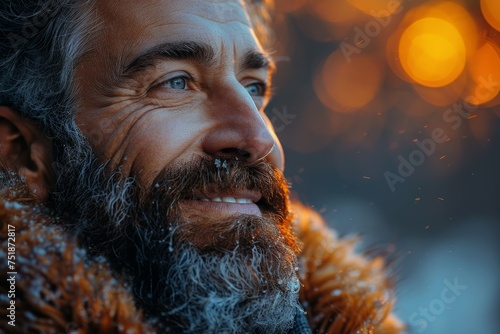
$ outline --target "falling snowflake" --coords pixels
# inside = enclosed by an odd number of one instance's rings
[[[226,172],[226,174],[229,174],[229,166],[226,160],[222,161],[219,159],[215,159],[215,165],[217,168],[218,169],[224,169]]]

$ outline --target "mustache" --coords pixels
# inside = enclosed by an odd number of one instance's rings
[[[228,250],[233,249],[237,244],[241,247],[254,247],[250,244],[245,245],[242,240],[267,239],[265,244],[271,244],[278,239],[296,255],[299,250],[299,245],[291,224],[293,216],[291,212],[288,183],[282,172],[274,166],[263,161],[250,164],[233,159],[210,159],[201,157],[189,162],[172,165],[159,173],[147,191],[141,193],[139,201],[141,209],[134,220],[137,228],[148,231],[157,231],[151,237],[153,242],[183,243],[187,241],[200,250],[207,251],[211,249]],[[255,221],[255,217],[238,216],[223,221],[213,222],[204,218],[201,213],[197,216],[185,217],[181,212],[180,201],[196,197],[198,193],[219,193],[245,191],[257,191],[262,197],[257,203],[265,219]]]
[[[157,211],[160,215],[179,216],[179,201],[186,199],[194,199],[199,193],[222,193],[244,191],[256,191],[261,195],[261,199],[256,203],[264,214],[273,214],[279,219],[285,219],[290,215],[289,194],[289,185],[282,172],[277,168],[268,163],[261,161],[251,164],[234,159],[212,159],[200,157],[193,161],[177,164],[170,166],[158,174],[151,186],[140,194],[139,202],[150,212]],[[169,202],[168,207],[158,207],[160,198],[164,198],[163,203]]]

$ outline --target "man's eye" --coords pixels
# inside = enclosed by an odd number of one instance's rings
[[[180,76],[181,77],[176,77],[164,82],[164,87],[172,89],[181,90],[185,90],[187,87],[189,78],[184,77]]]
[[[257,97],[262,97],[265,95],[266,91],[266,85],[262,83],[253,83],[244,87],[246,88],[246,89],[250,96]]]

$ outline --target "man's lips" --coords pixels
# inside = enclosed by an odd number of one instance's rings
[[[212,193],[195,191],[192,198],[179,201],[183,209],[194,210],[211,215],[223,216],[227,216],[243,214],[262,216],[262,212],[257,204],[261,199],[261,195],[259,192],[246,190],[247,191],[219,192],[214,192]]]

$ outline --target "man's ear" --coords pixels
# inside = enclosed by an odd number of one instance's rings
[[[0,106],[0,160],[7,164],[8,168],[16,173],[20,176],[25,178],[27,184],[37,198],[44,199],[48,196],[48,188],[51,184],[53,179],[51,165],[53,158],[52,142],[33,122],[20,115],[11,108],[4,106]]]

